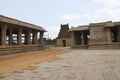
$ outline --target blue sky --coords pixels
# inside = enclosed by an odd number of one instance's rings
[[[69,23],[70,28],[71,27],[75,27],[81,25],[86,25],[90,23],[108,21],[120,21],[120,0],[0,0],[0,14],[3,15],[10,17],[27,22],[41,26],[47,30],[48,32],[45,33],[46,37],[48,37],[48,33],[50,38],[54,38],[57,37],[60,28],[60,24],[65,24]]]

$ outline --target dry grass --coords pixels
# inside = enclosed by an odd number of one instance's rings
[[[37,68],[37,66],[32,66],[30,65],[22,69],[25,70],[33,70]]]
[[[0,59],[0,76],[1,76],[8,73],[13,72],[19,69],[32,70],[33,70],[37,67],[35,66],[29,66],[32,64],[43,63],[41,62],[50,61],[56,60],[59,58],[55,56],[58,54],[61,54],[69,52],[68,50],[64,50],[54,49],[52,50],[48,50],[35,53],[30,54],[26,54],[18,56],[11,57],[7,58]]]

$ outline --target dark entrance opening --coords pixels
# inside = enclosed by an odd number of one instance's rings
[[[112,42],[120,42],[120,36],[119,38],[120,31],[120,27],[118,26],[114,26],[111,30],[112,36],[111,34],[112,38]]]
[[[66,47],[66,40],[62,40],[63,47]]]

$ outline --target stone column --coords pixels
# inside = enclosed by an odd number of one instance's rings
[[[88,41],[87,34],[85,34],[85,40],[84,38],[85,44],[86,45],[88,45]]]
[[[25,33],[25,37],[24,35],[25,41],[25,45],[27,45],[27,35],[28,35],[26,31]]]
[[[107,28],[108,38],[108,42],[111,43],[112,41],[111,32],[111,28]]]
[[[31,34],[32,30],[30,29],[29,29],[26,36],[27,36],[27,43],[26,41],[27,45],[31,45],[32,44],[31,41]]]
[[[71,34],[72,46],[76,44],[75,39],[75,32],[71,32]]]
[[[12,45],[13,41],[13,35],[12,37],[13,33],[12,35],[12,29],[10,29],[9,32],[9,45]]]
[[[37,35],[37,31],[34,31],[33,34],[33,42],[34,44],[38,44]]]
[[[6,36],[7,24],[3,25],[1,27],[1,45],[4,46],[5,46],[6,42]]]
[[[84,31],[81,31],[82,34],[81,35],[82,41],[81,39],[81,44],[84,45],[84,37],[85,39]]]
[[[18,29],[18,45],[22,45],[22,27],[21,27],[19,28]]]
[[[43,43],[43,33],[45,32],[40,32],[40,43],[43,47],[44,44]]]

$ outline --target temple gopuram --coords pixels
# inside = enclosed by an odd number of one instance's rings
[[[68,32],[69,28],[69,25],[67,24],[61,24],[61,28],[58,35],[57,40],[57,47],[70,47],[71,45],[71,34],[72,33]]]

